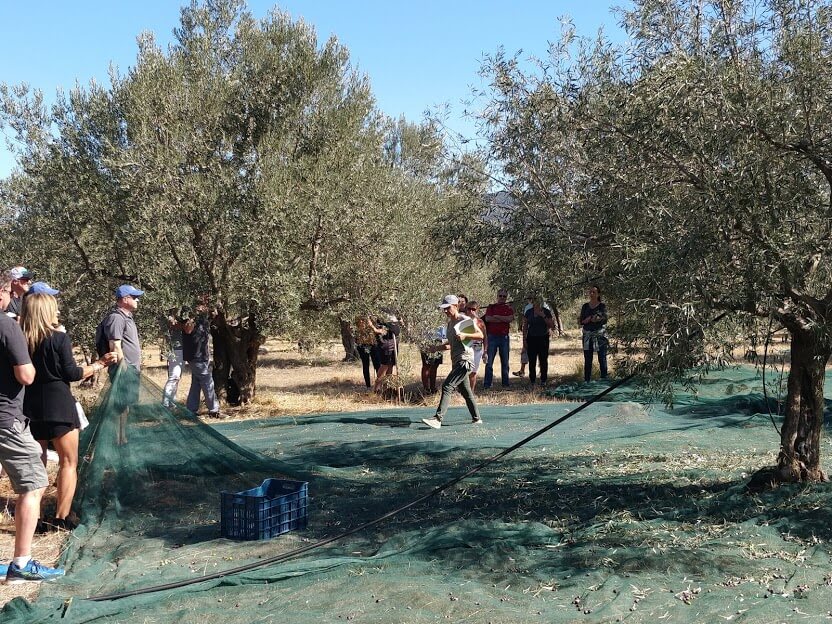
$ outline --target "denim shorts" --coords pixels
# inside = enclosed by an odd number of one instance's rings
[[[0,428],[0,464],[10,480],[13,490],[17,495],[44,488],[48,485],[48,479],[46,471],[41,459],[42,449],[32,436],[26,419],[25,421],[15,420],[11,428]]]

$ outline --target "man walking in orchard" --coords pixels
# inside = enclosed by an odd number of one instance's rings
[[[448,409],[453,391],[457,389],[464,398],[472,419],[472,423],[478,425],[483,422],[479,414],[477,405],[470,385],[469,376],[473,368],[473,350],[468,343],[474,340],[481,340],[485,337],[475,323],[472,329],[463,334],[457,331],[458,324],[470,318],[459,312],[459,299],[454,295],[446,295],[438,307],[445,313],[448,319],[446,339],[441,346],[435,346],[434,350],[451,350],[452,368],[442,385],[440,402],[435,415],[431,418],[421,419],[425,424],[432,428],[437,429],[441,427],[443,419]]]

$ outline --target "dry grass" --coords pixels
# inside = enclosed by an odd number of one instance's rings
[[[332,341],[324,344],[315,352],[299,352],[295,344],[279,340],[270,340],[265,344],[258,363],[257,394],[251,405],[223,410],[229,417],[239,419],[304,415],[325,412],[343,412],[402,407],[436,407],[438,395],[423,395],[420,377],[421,362],[418,350],[412,345],[404,345],[401,350],[399,373],[404,392],[403,399],[385,398],[369,392],[364,385],[360,361],[343,362],[344,352],[340,342]],[[549,385],[577,380],[582,370],[582,355],[579,337],[575,334],[553,340],[549,362]],[[529,388],[528,378],[511,377],[512,388],[503,389],[500,385],[499,372],[490,391],[482,391],[484,368],[482,364],[477,385],[478,399],[484,405],[506,405],[552,401],[536,388]],[[146,355],[144,374],[160,386],[166,381],[166,369],[155,351]],[[512,372],[519,369],[521,339],[517,336],[513,338],[510,359]],[[179,387],[177,399],[184,402],[190,382],[186,372]],[[438,386],[450,368],[448,352],[436,378]],[[458,396],[454,400],[454,405],[464,405]]]
[[[404,345],[400,356],[400,381],[404,391],[402,399],[387,399],[368,392],[364,385],[360,362],[343,362],[344,352],[340,342],[325,343],[315,352],[299,352],[296,345],[280,340],[271,340],[266,343],[259,361],[256,398],[250,405],[224,410],[230,418],[241,419],[291,416],[327,412],[349,412],[384,408],[435,407],[438,402],[438,395],[423,395],[420,378],[421,360],[417,349],[411,345]],[[565,381],[574,381],[581,372],[582,355],[579,335],[573,334],[553,340],[549,362],[549,384],[553,385]],[[537,388],[529,388],[528,377],[521,379],[511,376],[511,388],[501,388],[498,372],[493,389],[482,391],[483,364],[480,370],[477,392],[479,403],[486,405],[506,405],[553,401]],[[0,561],[9,562],[13,550],[14,526],[10,511],[14,504],[14,496],[7,479],[0,478]],[[59,558],[67,536],[66,532],[35,536],[33,551],[36,557],[45,564],[54,564]],[[144,374],[161,387],[167,378],[166,363],[160,359],[158,349],[149,348],[145,351]],[[18,595],[32,601],[37,596],[38,584],[24,584],[13,586],[0,585],[0,606]],[[513,335],[510,359],[512,371],[519,369],[521,339]],[[73,390],[82,401],[92,403],[98,390],[78,387]],[[186,371],[181,381],[177,397],[183,403],[191,382]],[[54,509],[55,488],[49,487],[44,497],[43,509]],[[436,379],[439,384],[450,369],[448,353]],[[56,465],[50,464],[50,481],[54,483]],[[463,405],[462,399],[457,395],[454,399],[454,405]]]
[[[0,560],[5,564],[11,560],[13,552],[14,536],[14,519],[12,515],[16,498],[8,479],[0,476],[0,552],[2,556]],[[60,532],[34,536],[33,552],[38,560],[47,565],[54,565],[60,556],[68,533]],[[20,585],[8,586],[0,583],[0,606],[16,597],[22,597],[31,601],[37,596],[39,585],[34,583],[25,583]],[[44,508],[54,508],[55,492],[54,487],[49,487],[43,501]],[[57,464],[49,463],[50,482],[54,483],[57,471]]]

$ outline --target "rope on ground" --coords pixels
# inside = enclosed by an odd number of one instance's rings
[[[311,551],[333,543],[378,524],[435,496],[496,462],[557,426],[627,383],[637,376],[637,372],[633,372],[609,386],[566,414],[477,465],[463,474],[436,487],[429,492],[364,524],[334,536],[273,557],[199,577],[124,592],[92,596],[85,599],[96,602],[117,600],[129,597],[180,588],[229,576],[283,562]],[[711,326],[726,316],[726,311],[711,321]],[[700,328],[688,337],[695,338],[704,333]]]

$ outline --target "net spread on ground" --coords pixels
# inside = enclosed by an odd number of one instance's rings
[[[775,462],[779,438],[773,427],[760,378],[751,367],[714,372],[698,385],[698,395],[680,393],[674,407],[639,402],[637,393],[624,388],[453,487],[381,523],[293,559],[209,581],[107,601],[84,599],[186,580],[260,561],[347,532],[434,489],[563,415],[604,386],[596,383],[557,388],[554,393],[572,402],[481,408],[485,426],[471,427],[464,405],[451,409],[440,431],[426,428],[420,421],[431,409],[395,409],[244,421],[208,426],[182,408],[163,408],[161,389],[141,378],[137,403],[124,412],[135,380],[118,378],[101,396],[82,441],[83,464],[76,506],[83,524],[70,537],[62,561],[68,576],[43,587],[35,604],[15,598],[0,615],[2,622],[198,622],[317,621],[388,622],[651,622],[776,621],[789,616],[816,621],[828,618],[832,603],[832,485],[786,486],[753,496],[744,487],[751,472]],[[269,540],[241,541],[220,538],[220,493],[256,489],[267,477],[308,482],[308,526]],[[825,435],[822,450],[827,470],[832,447]]]

